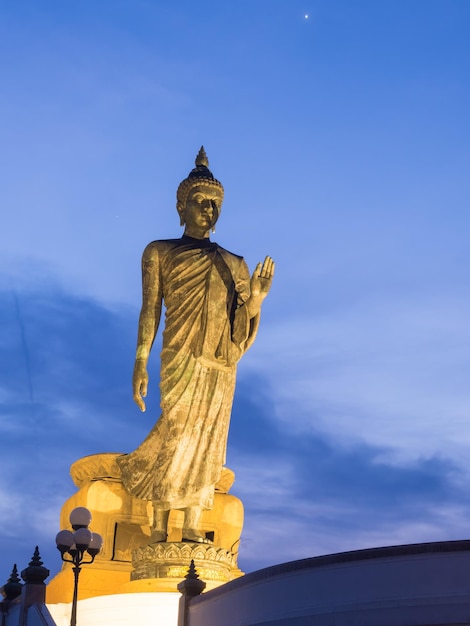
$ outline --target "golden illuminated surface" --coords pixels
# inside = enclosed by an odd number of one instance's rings
[[[152,502],[155,511],[152,540],[165,540],[167,532],[167,511],[174,509],[184,510],[183,536],[192,541],[204,541],[201,512],[213,508],[215,484],[219,481],[225,458],[228,431],[234,391],[237,363],[253,342],[257,334],[262,303],[270,290],[274,272],[274,263],[270,257],[259,263],[251,276],[243,258],[228,251],[208,239],[219,218],[223,199],[223,187],[210,172],[205,152],[202,147],[196,159],[196,166],[182,182],[177,190],[177,210],[185,232],[181,238],[153,241],[145,249],[142,260],[143,301],[139,319],[137,347],[133,378],[134,401],[144,411],[148,384],[147,363],[160,321],[162,306],[166,308],[160,378],[161,416],[144,442],[132,453],[116,459],[122,473],[122,481],[128,492],[138,498]]]
[[[168,525],[168,542],[158,544],[154,554],[150,553],[146,557],[150,568],[160,566],[163,577],[131,581],[131,575],[135,567],[132,562],[136,550],[145,548],[149,544],[153,521],[153,510],[151,503],[134,497],[125,490],[120,480],[116,458],[119,454],[109,453],[84,457],[72,465],[71,474],[79,489],[64,505],[61,512],[60,528],[69,528],[69,514],[77,506],[86,506],[92,513],[91,529],[102,535],[104,540],[103,549],[92,565],[83,567],[80,576],[79,599],[119,593],[136,593],[144,591],[177,591],[176,587],[186,574],[192,557],[205,572],[205,580],[209,589],[242,575],[236,563],[240,537],[243,525],[243,506],[240,500],[227,492],[233,483],[234,475],[230,469],[224,468],[214,496],[214,505],[212,510],[203,511],[201,518],[201,531],[214,533],[214,545],[181,543],[184,517],[182,510],[170,510]],[[47,589],[47,602],[53,604],[71,601],[73,589],[73,575],[69,564],[64,563],[62,571],[49,582]]]

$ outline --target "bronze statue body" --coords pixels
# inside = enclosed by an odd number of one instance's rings
[[[218,219],[223,198],[223,188],[210,171],[203,147],[196,160],[196,166],[178,188],[177,207],[181,223],[185,228],[182,238],[152,242],[145,249],[142,260],[143,302],[139,320],[137,349],[133,380],[134,400],[144,412],[148,381],[147,361],[158,328],[163,302],[166,308],[161,359],[161,416],[148,436],[137,450],[118,459],[125,488],[136,497],[152,501],[154,510],[153,542],[166,540],[169,509],[184,509],[183,541],[205,541],[198,527],[201,511],[212,507],[214,489],[225,461],[226,446],[235,382],[237,362],[253,342],[258,328],[261,305],[270,288],[275,265],[269,256],[257,266],[251,278],[245,260],[210,241],[209,232],[213,230]]]

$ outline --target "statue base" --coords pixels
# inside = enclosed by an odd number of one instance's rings
[[[153,519],[153,509],[150,502],[138,499],[127,493],[122,484],[116,458],[120,455],[115,452],[85,457],[75,462],[71,467],[72,478],[79,489],[64,505],[61,512],[60,529],[70,529],[69,514],[75,507],[84,506],[92,512],[91,529],[103,536],[103,548],[92,565],[83,567],[80,576],[80,599],[119,593],[133,593],[149,591],[177,591],[177,585],[186,575],[190,562],[194,559],[199,574],[207,584],[207,589],[211,589],[242,575],[237,564],[238,549],[243,523],[243,505],[239,499],[228,493],[234,479],[234,473],[225,467],[215,489],[213,510],[203,511],[201,518],[201,531],[214,539],[213,543],[206,544],[182,542],[183,511],[170,510],[167,542],[150,544]],[[73,591],[73,576],[70,564],[64,563],[61,571],[47,585],[47,604],[70,602]]]
[[[153,544],[134,550],[132,563],[133,569],[130,582],[123,586],[121,592],[164,591],[174,591],[176,587],[185,577],[188,571],[188,565],[193,559],[200,578],[206,582],[208,589],[214,588],[243,574],[238,568],[234,554],[224,549],[208,544],[204,544],[184,542],[162,542]]]

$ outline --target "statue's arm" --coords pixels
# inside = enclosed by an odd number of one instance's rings
[[[269,291],[271,286],[274,273],[274,263],[270,257],[267,256],[263,264],[259,263],[256,267],[251,279],[246,263],[242,261],[238,278],[237,288],[239,299],[232,330],[232,340],[245,352],[252,344],[256,336],[259,324],[261,308],[262,303]]]
[[[139,319],[136,357],[133,376],[133,394],[134,400],[142,411],[146,410],[144,399],[147,394],[148,381],[147,364],[150,353],[158,328],[161,314],[162,302],[162,288],[160,274],[158,247],[155,242],[148,245],[143,254],[142,261],[142,306]]]

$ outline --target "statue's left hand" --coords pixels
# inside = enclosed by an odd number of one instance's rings
[[[262,264],[258,263],[252,276],[250,285],[251,287],[251,298],[261,302],[267,295],[271,287],[272,281],[274,274],[275,264],[271,257],[267,256]]]

